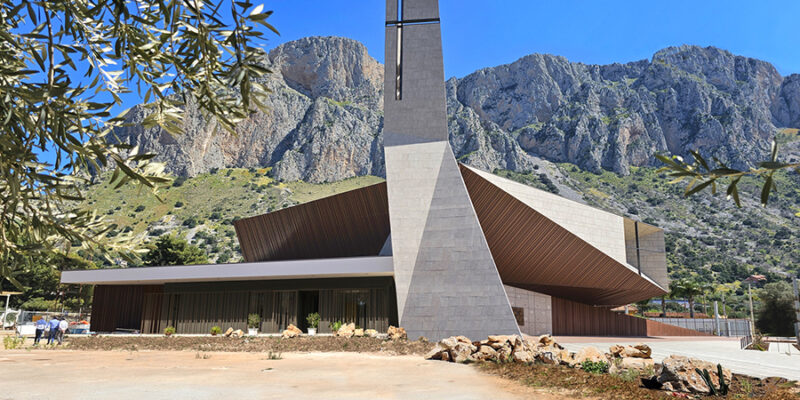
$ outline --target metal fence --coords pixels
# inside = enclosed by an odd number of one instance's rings
[[[678,318],[650,318],[651,320],[671,325],[694,330],[705,333],[721,336],[730,336],[739,337],[752,335],[750,320],[745,319],[729,319],[719,318],[719,332],[717,332],[715,319],[711,318],[696,319]]]

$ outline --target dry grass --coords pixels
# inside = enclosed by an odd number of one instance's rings
[[[606,374],[593,374],[563,366],[555,366],[539,364],[530,365],[515,363],[500,364],[488,362],[476,364],[482,371],[535,387],[566,390],[576,397],[587,397],[595,399],[624,400],[652,400],[676,398],[668,392],[652,390],[642,387],[639,379],[623,379],[623,377]],[[781,378],[759,379],[735,375],[728,398],[733,399],[797,400],[800,398],[797,384]],[[708,399],[717,398],[710,396],[699,396]]]
[[[276,354],[290,352],[376,352],[401,355],[421,355],[429,351],[435,345],[427,342],[401,340],[395,341],[364,337],[348,338],[324,336],[283,339],[276,337],[241,338],[219,337],[184,337],[180,336],[166,337],[105,336],[69,338],[69,349],[76,350],[163,350],[209,352],[272,352]]]

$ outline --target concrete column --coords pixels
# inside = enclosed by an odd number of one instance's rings
[[[441,34],[438,19],[438,0],[403,0],[401,13],[397,11],[398,0],[387,0],[387,14],[385,64],[384,145],[391,230],[391,239],[399,320],[411,338],[422,336],[435,340],[454,335],[463,335],[478,340],[492,334],[521,334],[470,199],[448,140]],[[399,16],[406,20],[412,19],[426,22],[404,23]]]

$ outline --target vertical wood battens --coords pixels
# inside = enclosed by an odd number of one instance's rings
[[[618,305],[662,295],[664,291],[601,251],[472,171],[461,164],[461,171],[472,202],[503,282],[554,296],[562,296],[597,305]]]
[[[249,262],[367,256],[378,255],[389,233],[388,201],[385,183],[380,183],[266,214],[234,221],[234,225],[244,259]]]

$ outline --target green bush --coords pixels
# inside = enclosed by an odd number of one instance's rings
[[[609,367],[608,363],[602,361],[596,362],[585,360],[581,365],[581,367],[584,371],[595,374],[602,374],[608,372]]]
[[[329,329],[330,327],[331,331],[335,333],[336,332],[342,327],[343,323],[340,321],[336,321],[329,324]]]
[[[165,328],[164,333],[167,336],[169,336],[175,333],[176,333],[176,329],[172,326],[167,326],[169,327]]]
[[[213,326],[210,331],[211,335],[215,335],[215,336],[223,332],[220,326]]]
[[[145,206],[144,205],[140,205],[135,208],[134,212],[141,212],[145,210]]]
[[[23,346],[24,342],[24,338],[19,338],[11,336],[6,336],[3,340],[3,344],[5,349],[7,350],[11,350],[15,349],[20,348]]]
[[[177,201],[174,205],[175,208],[180,208],[184,206],[184,203],[181,201]]]

